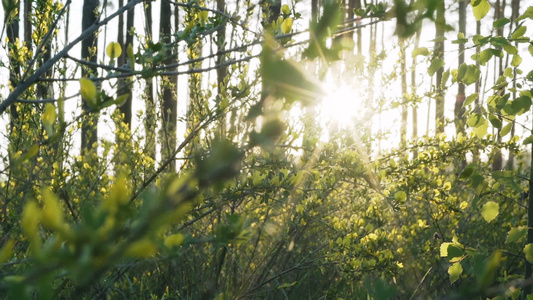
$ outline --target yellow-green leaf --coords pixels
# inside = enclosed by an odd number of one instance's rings
[[[292,18],[287,18],[282,22],[281,27],[281,31],[285,34],[289,33],[290,32],[292,28],[293,20]]]
[[[130,62],[130,66],[133,71],[135,68],[135,59],[134,55],[133,48],[132,44],[130,43],[127,48],[127,54]]]
[[[93,81],[88,78],[82,78],[79,80],[80,84],[80,92],[82,96],[82,97],[92,108],[96,108],[97,106],[97,90],[96,86],[93,82]]]
[[[119,43],[115,42],[110,42],[106,50],[106,54],[112,59],[114,59],[118,57],[122,54],[122,49]]]
[[[164,245],[169,248],[170,248],[181,245],[182,244],[184,239],[182,234],[181,233],[177,233],[177,234],[170,235],[166,237],[164,241]]]
[[[443,257],[447,257],[448,255],[448,248],[451,243],[447,242],[445,242],[441,244],[440,249],[440,256]]]
[[[413,50],[412,55],[413,58],[419,55],[427,56],[429,53],[428,49],[425,47],[421,47]]]
[[[0,251],[0,264],[2,264],[6,262],[12,257],[13,253],[13,249],[15,244],[14,240],[10,238],[4,245]]]
[[[453,283],[458,280],[463,271],[463,270],[462,266],[460,262],[456,262],[458,263],[455,263],[449,267],[448,271],[450,279],[450,283],[454,284]]]
[[[473,11],[475,18],[479,21],[485,17],[488,13],[490,9],[490,5],[488,1],[489,0],[480,0],[482,1],[476,0],[471,0],[471,4],[473,9]]]
[[[523,37],[527,30],[527,27],[523,26],[519,26],[513,33],[511,36],[511,39],[517,39]]]
[[[281,8],[282,13],[285,15],[289,15],[290,13],[290,9],[288,5],[286,4],[284,4]]]
[[[58,197],[48,188],[46,187],[42,189],[42,198],[44,206],[42,216],[42,224],[47,227],[51,229],[61,229],[63,225],[64,221],[62,209],[60,205]]]
[[[52,126],[54,123],[56,119],[56,110],[54,105],[50,103],[47,103],[41,116],[41,119],[46,130],[47,130],[48,134],[52,134]]]
[[[404,191],[399,191],[397,192],[396,192],[394,196],[396,201],[401,202],[402,202],[402,203],[406,201],[407,197],[406,192]]]
[[[483,218],[489,223],[497,217],[499,213],[499,205],[493,201],[489,201],[482,207],[481,212]]]
[[[510,243],[518,241],[525,237],[527,234],[527,229],[529,229],[525,226],[519,226],[521,227],[516,227],[511,229],[508,233],[505,243]]]
[[[533,244],[529,243],[531,244],[527,244],[524,248],[524,250],[523,250],[527,261],[531,263],[533,263]]]
[[[515,55],[514,55],[512,60],[511,62],[511,66],[516,67],[517,67],[521,64],[522,60],[522,58],[517,54]]]

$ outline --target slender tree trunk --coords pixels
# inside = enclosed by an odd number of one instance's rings
[[[357,53],[358,55],[362,55],[362,33],[361,29],[357,29],[357,43],[356,41],[357,49]],[[362,9],[361,0],[355,0],[355,3],[354,8],[357,9]],[[356,25],[360,25],[359,17],[358,16],[358,21],[356,21]]]
[[[492,170],[495,171],[503,169],[503,159],[501,150],[498,146],[496,148],[492,162]],[[495,10],[494,21],[504,17],[504,12],[506,4],[506,1],[497,0],[495,4]],[[504,73],[503,57],[497,57],[495,60],[495,69],[494,76],[495,81]],[[497,128],[497,132],[496,134],[498,144],[502,141],[501,132],[501,128]],[[503,27],[497,30],[498,36],[503,36]],[[500,93],[501,97],[505,92],[505,90],[501,90]],[[496,48],[501,49],[501,46]],[[498,118],[502,121],[501,117]]]
[[[175,160],[170,157],[175,149],[177,135],[176,131],[177,117],[177,76],[170,76],[167,78],[162,78],[162,106],[161,111],[162,115],[161,152],[162,161],[173,159],[169,166],[170,172],[175,171]],[[166,1],[161,1],[160,12],[160,39],[166,43],[171,43],[172,12],[170,3]],[[173,64],[174,60],[170,61],[166,61]]]
[[[436,89],[437,93],[436,96],[435,119],[436,125],[435,123],[436,134],[444,132],[445,119],[444,115],[445,99],[444,91],[441,87],[444,68],[439,68],[436,73]],[[436,33],[435,38],[438,39],[443,37],[445,32],[445,11],[444,0],[440,0],[437,9],[437,15],[435,25]],[[444,41],[437,40],[435,43],[434,55],[435,59],[444,59]]]
[[[512,5],[511,25],[509,26],[511,26],[510,30],[512,31],[514,27],[516,18],[518,18],[519,13],[520,9],[520,0],[512,0],[511,7]],[[508,169],[514,169],[514,160],[515,156],[513,152],[510,152],[508,161],[507,166]],[[510,137],[513,138],[515,134],[515,120],[512,120],[512,128],[510,133]],[[513,81],[513,86],[512,99],[516,99],[516,80]],[[514,69],[513,72],[513,78],[516,78],[517,74],[516,69]],[[515,46],[519,46],[517,42],[515,42]]]
[[[412,109],[412,129],[413,133],[412,134],[414,140],[418,137],[418,100],[413,104]],[[417,95],[416,77],[416,73],[417,61],[416,57],[412,58],[411,81],[411,91],[413,98],[418,99]],[[421,30],[421,26],[417,31],[415,36],[414,49],[418,48],[420,40]],[[413,153],[413,158],[418,158],[418,150],[415,146]]]
[[[145,98],[146,114],[144,122],[146,139],[145,137],[145,150],[148,155],[155,161],[156,157],[156,135],[155,133],[157,125],[156,122],[156,106],[154,101],[153,92],[154,94],[153,77],[145,78],[146,83],[145,90]],[[146,36],[147,41],[152,41],[153,37],[153,29],[152,8],[152,4],[150,0],[145,3]]]
[[[227,74],[227,67],[221,67],[217,69],[217,98],[220,103],[227,95],[223,95],[224,87],[224,81]],[[226,26],[221,26],[217,33],[217,39],[216,43],[218,52],[224,51],[226,42]],[[226,118],[222,117],[220,120],[220,132],[221,136],[226,136]],[[217,0],[217,10],[223,12],[225,11],[225,0]],[[220,54],[217,58],[217,65],[221,65],[225,60],[225,54]]]
[[[408,110],[406,101],[407,97],[407,80],[406,57],[406,47],[404,38],[399,37],[400,56],[401,74],[402,103],[401,110],[401,128],[400,132],[401,138],[401,145],[406,147],[407,141],[407,128]]]
[[[119,86],[119,90],[118,95],[129,95],[126,100],[119,108],[120,111],[123,116],[122,120],[126,126],[127,130],[131,130],[132,112],[132,95],[131,80],[122,81],[122,86]],[[124,50],[121,56],[123,57],[122,62],[125,62],[126,52],[127,48],[130,44],[133,48],[133,35],[131,30],[134,26],[135,10],[134,8],[127,10],[126,30],[125,34],[126,38],[125,44],[122,45]],[[122,26],[119,30],[119,39],[123,39],[124,34]],[[123,24],[123,17],[121,14],[122,22]],[[124,0],[120,0],[121,3]],[[129,0],[130,2],[133,0]]]
[[[90,113],[84,120],[82,126],[81,149],[90,150],[96,145],[97,139],[97,129],[98,117],[96,113]],[[98,0],[84,0],[82,22],[82,30],[85,30],[97,21],[97,17],[96,10],[100,4]],[[81,55],[82,59],[85,59],[95,63],[97,62],[97,57],[96,53],[91,54],[92,50],[97,46],[97,36],[95,32],[81,42]],[[94,67],[89,67],[85,68],[82,68],[82,77],[88,77],[92,74],[96,74],[98,70]],[[86,111],[90,110],[88,104],[84,101],[81,107]]]
[[[465,110],[463,107],[464,102],[466,98],[465,93],[465,83],[458,83],[458,92],[456,100],[454,112],[455,114],[455,125],[457,134],[465,132],[465,123],[464,116]],[[459,32],[466,34],[466,10],[467,4],[466,0],[460,0],[459,3]],[[465,62],[465,45],[461,43],[459,45],[458,68]]]
[[[6,36],[9,42],[8,46],[14,45],[18,42],[19,38],[19,21],[17,17],[14,13],[10,16],[7,11],[4,11],[4,19],[6,23]],[[10,66],[9,69],[9,83],[10,89],[13,89],[17,86],[21,70],[19,64],[16,59],[10,56],[9,61]],[[15,128],[19,115],[17,110],[18,104],[14,103],[14,104],[10,106],[10,132],[12,133]],[[20,2],[17,2],[15,9],[16,11],[20,11]],[[31,35],[30,38],[31,41]]]

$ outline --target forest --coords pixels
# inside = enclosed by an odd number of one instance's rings
[[[533,93],[533,0],[14,0],[2,0],[0,42],[0,299],[528,299],[533,300],[533,118],[531,109]]]

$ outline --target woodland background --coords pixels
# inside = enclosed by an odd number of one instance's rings
[[[104,299],[421,299],[532,298],[533,227],[532,132],[531,103],[533,82],[531,28],[533,1],[505,0],[319,1],[188,1],[2,0],[3,26],[0,35],[0,119],[2,123],[0,153],[0,295],[7,299]]]

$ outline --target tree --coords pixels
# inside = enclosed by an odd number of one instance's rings
[[[82,124],[81,141],[81,148],[84,149],[90,150],[94,148],[98,137],[98,129],[97,125],[98,119],[96,114],[89,114],[85,119],[83,126]],[[83,6],[82,27],[82,31],[86,31],[99,20],[98,19],[97,10],[100,4],[99,0],[84,0]],[[81,43],[81,58],[93,63],[97,63],[97,36],[95,32],[91,32]],[[97,76],[97,68],[94,66],[85,66],[82,70],[82,76],[84,77]],[[82,105],[83,111],[89,111],[92,109],[86,101]]]
[[[177,76],[172,75],[167,77],[162,77],[162,87],[161,94],[162,96],[161,111],[163,121],[161,129],[161,140],[163,143],[161,149],[161,154],[164,159],[171,157],[176,147],[176,141],[177,135],[176,131],[177,125]],[[160,34],[163,40],[167,43],[171,43],[172,16],[172,12],[170,2],[162,1],[160,9]],[[174,54],[171,49],[164,49],[171,58]],[[170,165],[170,170],[175,170],[175,162],[173,161]],[[167,62],[172,64],[176,61],[172,59]]]

